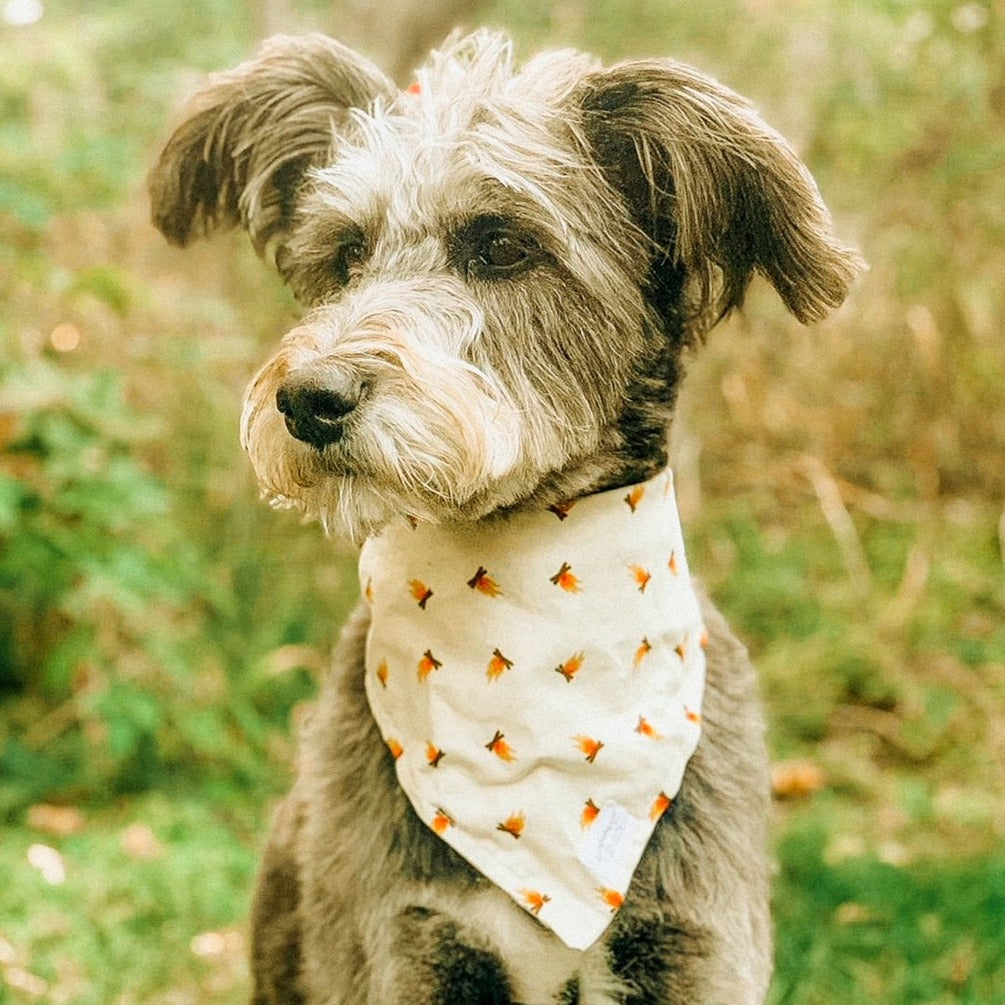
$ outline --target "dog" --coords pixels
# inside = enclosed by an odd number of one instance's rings
[[[813,179],[788,144],[739,96],[688,66],[665,59],[632,60],[607,67],[574,50],[544,52],[518,67],[505,35],[484,31],[448,40],[404,91],[359,54],[324,36],[276,37],[251,61],[212,78],[190,103],[150,177],[154,223],[176,245],[239,224],[306,310],[247,388],[240,431],[264,495],[364,547],[363,598],[345,629],[302,740],[298,778],[276,813],[253,906],[253,1003],[356,1005],[755,1003],[764,1000],[772,969],[768,852],[769,770],[753,668],[722,617],[684,574],[682,545],[661,538],[660,578],[636,564],[610,574],[607,598],[568,617],[558,603],[588,603],[575,562],[603,562],[606,550],[646,491],[662,507],[651,526],[658,537],[674,522],[667,436],[686,360],[714,324],[739,305],[754,274],[764,276],[798,320],[812,323],[842,303],[863,263],[837,239]],[[491,564],[544,556],[580,509],[591,519],[574,560],[535,570],[543,608],[525,612],[464,685],[484,689],[441,701],[462,706],[436,738],[413,694],[462,674],[438,648],[491,643],[497,601],[517,594]],[[666,776],[647,822],[610,795],[585,800],[577,825],[550,824],[544,885],[506,884],[496,858],[532,848],[532,825],[569,800],[551,776],[596,769],[615,790],[638,770],[645,796],[659,780],[630,752],[662,741],[679,752],[654,768]],[[600,672],[593,652],[647,593],[672,588],[684,618],[674,630],[657,625]],[[484,815],[508,773],[523,773],[519,801],[467,845],[452,836],[467,815]],[[492,729],[497,700],[521,674],[538,675],[527,699],[539,719]],[[557,724],[576,698],[596,718],[610,701],[610,734],[601,738]],[[640,662],[659,657],[661,698],[640,711],[633,676]],[[404,708],[380,707],[390,675],[409,683]],[[388,722],[415,731],[414,776]],[[566,888],[585,898],[550,925]],[[373,650],[401,651],[415,648],[403,670]],[[625,718],[625,749],[615,755],[614,722]],[[581,633],[590,641],[552,643],[552,632]],[[628,877],[621,888],[603,884],[604,868]],[[446,772],[467,757],[475,780]],[[581,837],[605,820],[604,840]],[[457,552],[451,587],[442,564]],[[436,644],[420,633],[437,618]],[[401,588],[393,603],[374,594]]]

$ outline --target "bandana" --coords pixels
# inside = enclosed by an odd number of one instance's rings
[[[573,949],[586,949],[603,933],[624,900],[631,878],[655,826],[677,792],[699,737],[707,639],[688,572],[671,474],[668,470],[650,481],[485,524],[446,526],[408,522],[390,525],[364,545],[359,564],[362,588],[372,616],[366,648],[366,689],[373,716],[395,759],[398,781],[425,824]]]

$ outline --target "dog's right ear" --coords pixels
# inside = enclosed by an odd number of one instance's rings
[[[380,97],[391,98],[397,91],[391,81],[363,57],[326,36],[316,34],[303,37],[276,36],[265,43],[256,57],[233,70],[215,75],[187,106],[184,119],[166,145],[149,179],[153,222],[172,243],[182,246],[219,228],[243,224],[260,255],[289,225],[295,208],[296,194],[309,168],[324,164],[331,156],[336,137],[353,108],[367,109]]]

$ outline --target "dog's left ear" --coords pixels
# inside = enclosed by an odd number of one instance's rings
[[[656,245],[654,267],[665,274],[649,278],[652,286],[671,283],[687,301],[682,320],[688,335],[700,335],[740,302],[755,271],[768,278],[792,313],[804,323],[819,319],[843,301],[855,276],[865,267],[860,256],[834,239],[830,216],[809,173],[785,140],[762,121],[745,99],[689,67],[668,60],[628,62],[588,74],[579,93],[584,132],[593,157],[614,189],[621,193],[636,223]]]

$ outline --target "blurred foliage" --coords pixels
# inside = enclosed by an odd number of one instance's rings
[[[231,799],[159,795],[154,792],[102,813],[98,821],[85,817],[53,834],[34,828],[10,828],[0,851],[0,881],[4,888],[0,928],[0,956],[7,985],[0,983],[0,1001],[69,1001],[77,1005],[207,1003],[234,1005],[248,1000],[245,937],[233,920],[245,917],[257,863],[253,835],[247,824],[261,809]],[[28,857],[47,868],[29,865]]]
[[[308,539],[291,545],[292,521],[284,525],[258,505],[247,474],[234,477],[236,410],[243,377],[257,348],[237,333],[256,327],[234,314],[221,293],[229,284],[215,269],[202,291],[158,274],[172,258],[145,223],[140,190],[154,141],[164,131],[168,93],[179,93],[186,73],[237,60],[252,43],[253,26],[225,4],[192,4],[143,12],[128,5],[66,5],[30,28],[3,28],[0,75],[0,288],[0,645],[0,813],[16,812],[37,799],[102,800],[156,786],[219,785],[274,791],[286,782],[273,764],[288,762],[289,711],[313,690],[313,675],[334,629],[311,618],[292,569],[277,597],[265,587],[277,568],[316,549]],[[314,599],[341,583],[346,562],[335,557],[311,575]],[[270,310],[247,304],[247,314],[272,333],[290,308],[280,294]],[[250,255],[236,254],[230,272],[257,268]],[[350,600],[346,594],[326,604],[338,621]]]
[[[679,491],[694,565],[749,645],[761,672],[773,754],[792,769],[778,786],[777,1003],[1005,1002],[1001,842],[1005,833],[1005,341],[1005,11],[998,0],[716,0],[697,6],[670,0],[564,0],[539,6],[492,0],[482,19],[511,27],[524,54],[544,43],[578,45],[606,59],[665,53],[699,65],[751,98],[805,156],[846,239],[861,246],[872,268],[842,311],[807,333],[762,285],[694,358],[675,433]],[[291,300],[236,234],[181,254],[168,249],[148,224],[142,181],[179,103],[204,73],[242,60],[279,11],[285,30],[338,29],[327,0],[248,4],[195,0],[151,7],[136,0],[63,0],[25,27],[0,22],[0,814],[9,826],[0,856],[0,1001],[231,1002],[247,997],[241,927],[268,801],[289,783],[292,719],[354,597],[352,557],[320,544],[318,531],[261,505],[236,440],[241,388],[272,340],[296,317]],[[39,804],[81,811],[81,823],[66,833],[40,822]],[[29,850],[41,843],[59,857],[66,880],[48,880]],[[125,834],[139,820],[157,840],[136,850]]]
[[[252,638],[238,593],[214,567],[211,554],[183,532],[166,486],[136,458],[144,443],[165,431],[138,416],[123,400],[121,376],[108,369],[68,372],[42,356],[4,372],[4,469],[0,474],[0,685],[9,715],[0,733],[0,812],[40,798],[94,799],[175,781],[218,775],[239,784],[262,784],[270,729],[285,728],[291,704],[312,690],[307,671],[272,673],[267,664],[246,666],[242,647]],[[269,625],[270,642],[281,632],[295,656],[301,637],[296,623]]]

